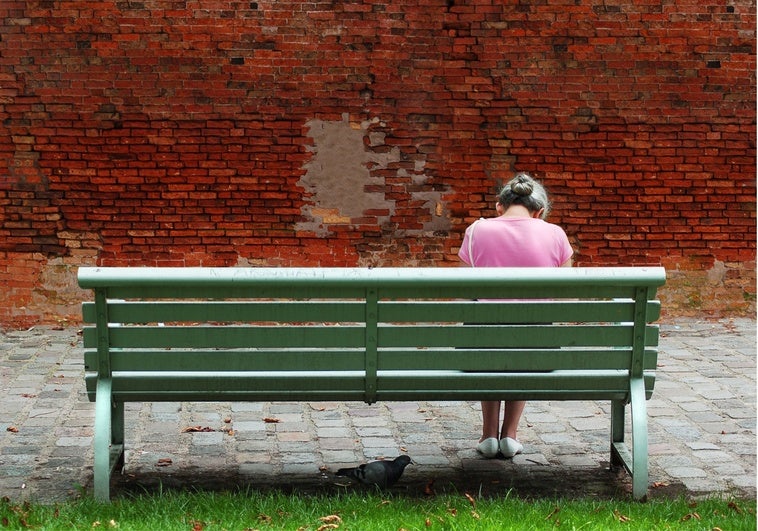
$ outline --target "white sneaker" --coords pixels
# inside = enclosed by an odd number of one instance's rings
[[[523,445],[515,439],[507,437],[500,440],[499,446],[500,450],[504,457],[511,458],[516,455],[522,452],[523,448]]]
[[[484,440],[477,445],[477,451],[487,458],[492,458],[496,457],[499,450],[499,446],[497,438],[492,437]]]

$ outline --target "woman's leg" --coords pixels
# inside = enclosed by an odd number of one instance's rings
[[[500,450],[500,446],[498,438],[499,419],[500,409],[500,401],[482,401],[481,406],[483,419],[482,436],[476,450],[487,458],[495,458]]]
[[[504,407],[504,416],[500,438],[503,439],[507,437],[517,440],[517,431],[519,422],[526,404],[526,401],[506,401]],[[498,415],[499,413],[499,402],[498,404]]]
[[[498,432],[500,421],[500,401],[482,401],[481,405],[483,421],[482,436],[480,442],[490,438],[499,439]]]

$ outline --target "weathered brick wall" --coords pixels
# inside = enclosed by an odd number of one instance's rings
[[[750,1],[704,1],[506,2],[499,0],[415,0],[326,2],[202,0],[4,0],[0,5],[0,254],[0,325],[15,326],[76,316],[81,295],[74,285],[76,267],[83,264],[185,266],[321,265],[454,265],[463,230],[473,219],[494,214],[494,189],[519,169],[543,179],[556,201],[552,221],[564,225],[577,251],[577,265],[662,264],[670,271],[663,297],[668,312],[753,312],[755,293],[755,3]]]

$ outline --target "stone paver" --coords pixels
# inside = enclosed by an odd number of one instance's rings
[[[395,489],[421,495],[426,488],[468,490],[487,495],[563,496],[628,496],[631,484],[625,472],[608,470],[609,404],[600,402],[529,402],[519,434],[526,449],[512,460],[484,460],[474,450],[480,423],[479,403],[455,402],[353,403],[127,403],[126,465],[124,474],[114,479],[113,494],[160,485],[166,487],[320,489],[344,489],[331,474],[339,467],[406,452],[415,460]],[[756,496],[756,322],[751,319],[711,321],[673,318],[662,323],[658,374],[653,398],[648,402],[650,497],[718,495]],[[0,496],[46,502],[68,499],[92,488],[93,405],[84,396],[82,353],[77,329],[36,328],[0,332]],[[191,426],[207,427],[214,431],[185,432]]]

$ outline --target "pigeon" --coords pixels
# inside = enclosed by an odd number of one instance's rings
[[[360,484],[385,488],[391,487],[400,479],[406,466],[411,463],[411,458],[406,455],[402,455],[392,460],[383,460],[375,461],[363,464],[357,467],[339,469],[334,475],[338,477],[347,477]]]

